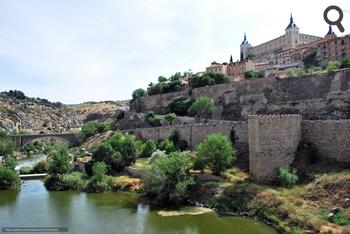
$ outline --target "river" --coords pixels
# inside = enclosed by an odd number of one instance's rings
[[[27,157],[24,158],[17,161],[17,166],[16,164],[15,170],[19,171],[18,170],[22,167],[27,166],[33,167],[38,161],[46,159],[47,156],[44,154],[34,154],[34,155]]]
[[[215,213],[208,213],[194,216],[184,215],[180,216],[164,217],[161,216],[136,194],[126,193],[101,193],[95,194],[81,193],[69,191],[59,192],[48,192],[45,188],[42,181],[38,180],[29,180],[24,182],[20,191],[14,191],[6,190],[0,191],[0,227],[68,227],[68,233],[81,234],[110,234],[125,234],[149,234],[173,234],[177,233],[194,234],[200,233],[211,234],[226,234],[230,233],[239,234],[273,234],[277,232],[270,227],[254,220],[245,218],[221,216]]]

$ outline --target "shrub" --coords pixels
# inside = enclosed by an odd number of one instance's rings
[[[205,139],[203,143],[199,144],[196,148],[196,157],[200,157],[196,160],[200,161],[202,160],[204,164],[208,166],[208,168],[212,170],[213,174],[220,175],[223,170],[230,167],[231,163],[236,157],[236,152],[228,138],[220,134],[211,134]]]
[[[49,159],[48,166],[48,173],[51,175],[61,175],[67,173],[72,167],[70,163],[71,158],[70,157],[68,151],[68,147],[66,146],[64,146],[62,147],[56,151],[53,152]]]
[[[16,164],[16,159],[15,157],[11,155],[8,155],[4,157],[4,161],[3,165],[11,169],[11,170],[15,170]]]
[[[148,123],[153,126],[155,127],[157,126],[161,126],[161,119],[155,115],[153,111],[151,111],[147,113],[145,117],[146,117],[146,119],[147,123]]]
[[[341,67],[341,63],[338,61],[333,61],[329,62],[327,66],[327,71],[330,72],[328,73],[333,72]]]
[[[106,175],[107,169],[107,165],[103,162],[97,162],[92,166],[93,175],[89,180],[87,184],[86,191],[89,192],[104,192],[111,191],[111,188],[109,183],[108,178]]]
[[[169,140],[165,140],[161,142],[159,148],[164,151],[167,153],[165,154],[169,154],[169,153],[177,151],[176,147],[175,147],[174,143]]]
[[[10,168],[5,166],[0,165],[0,189],[17,189],[20,187],[20,183],[21,181],[17,172]]]
[[[349,58],[347,59],[346,59],[341,62],[341,66],[340,67],[341,69],[346,68],[350,68],[350,58]]]
[[[15,151],[16,146],[14,142],[9,140],[5,138],[0,138],[0,156],[13,155],[14,149]]]
[[[249,70],[251,71],[246,71],[244,74],[245,78],[261,78],[265,77],[265,71],[261,70]]]
[[[205,167],[205,163],[202,157],[200,156],[196,156],[193,161],[193,169],[196,170],[204,171]]]
[[[132,97],[134,99],[138,99],[138,98],[146,96],[146,91],[144,89],[140,88],[138,90],[137,88],[134,92],[133,90]]]
[[[36,173],[46,173],[48,170],[48,165],[46,160],[41,160],[37,162],[33,169],[33,172]]]
[[[189,147],[188,142],[185,140],[179,140],[177,144],[178,149],[181,151],[187,150]]]
[[[63,190],[84,191],[86,187],[86,180],[84,179],[86,175],[82,173],[78,172],[73,172],[73,173],[66,175],[65,174],[62,178],[62,182]]]
[[[156,151],[156,146],[155,142],[151,140],[147,140],[144,144],[143,149],[140,156],[146,158],[151,157],[152,153]]]
[[[167,157],[157,160],[152,164],[151,169],[147,170],[143,178],[144,188],[147,194],[154,198],[154,201],[158,203],[173,203],[178,204],[183,202],[186,198],[189,187],[194,184],[193,178],[191,176],[189,170],[189,160],[188,156],[182,153],[176,152],[177,153],[172,153]]]
[[[90,121],[82,127],[82,129],[79,135],[79,137],[81,141],[85,141],[86,139],[99,133],[103,133],[108,131],[109,129],[110,131],[110,127],[109,123],[100,122],[96,121]]]
[[[279,168],[277,175],[278,180],[280,184],[281,185],[285,187],[290,187],[296,184],[298,180],[297,171],[288,167],[283,167]]]
[[[170,113],[166,115],[165,114],[164,118],[168,123],[169,121],[169,123],[171,126],[173,122],[176,118],[177,117],[175,113]]]
[[[214,102],[211,98],[206,96],[202,96],[192,104],[188,110],[191,115],[195,115],[198,117],[209,118],[209,117],[211,113],[214,108]]]
[[[190,99],[184,96],[179,96],[174,98],[169,102],[168,106],[169,110],[177,115],[183,116],[187,115],[188,109],[191,106],[192,102]]]
[[[19,171],[20,171],[20,174],[32,174],[33,172],[33,167],[29,166],[24,166],[22,167],[21,167]]]

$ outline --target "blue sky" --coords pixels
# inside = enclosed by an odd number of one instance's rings
[[[322,17],[323,11],[328,5],[335,4],[346,10],[350,10],[350,3],[346,0],[279,1],[275,0],[257,1],[215,0],[93,0],[0,0],[0,90],[18,89],[23,91],[29,96],[46,98],[52,101],[60,101],[66,103],[77,103],[87,101],[114,100],[129,99],[133,90],[140,87],[146,88],[149,82],[155,82],[159,75],[169,76],[176,72],[183,72],[191,69],[195,72],[203,70],[213,61],[222,62],[228,61],[231,54],[235,60],[239,58],[239,46],[246,31],[250,44],[255,45],[283,34],[291,12],[302,33],[324,36],[328,27]],[[345,28],[345,34],[350,32],[350,13],[345,13],[343,24]],[[337,34],[341,35],[338,30],[334,29]]]

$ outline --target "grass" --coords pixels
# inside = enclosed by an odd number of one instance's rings
[[[150,164],[148,161],[148,158],[140,158],[136,160],[135,164],[134,164],[130,167],[137,169],[146,169],[150,168],[151,165]]]

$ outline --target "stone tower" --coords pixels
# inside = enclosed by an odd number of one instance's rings
[[[247,39],[246,34],[244,34],[244,39],[240,46],[240,60],[243,61],[247,59],[249,52],[249,50],[251,46],[248,42]]]
[[[294,20],[292,14],[290,18],[290,22],[289,24],[285,30],[285,45],[288,46],[294,47],[299,44],[300,44],[300,40],[299,29],[294,22]]]

